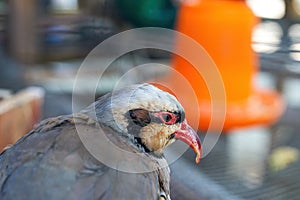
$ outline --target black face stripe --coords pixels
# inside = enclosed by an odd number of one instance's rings
[[[168,139],[170,140],[174,138],[175,138],[175,134],[173,133],[170,135],[169,135]]]
[[[149,153],[150,151],[147,146],[143,143],[141,138],[137,137],[134,137],[134,139],[138,146],[144,150],[145,152]]]
[[[147,125],[151,122],[151,119],[148,111],[143,109],[132,109],[134,110],[129,110],[129,115],[131,119],[135,124],[140,126],[143,127]]]
[[[179,112],[175,112],[177,111],[173,112],[177,117],[176,123],[180,123],[184,121],[185,119],[185,115],[184,111],[180,110]]]
[[[174,124],[183,122],[185,119],[185,114],[183,110],[179,111],[162,111],[156,112],[154,113],[167,112],[174,114],[176,116],[176,120],[175,123],[172,124]],[[151,115],[151,122],[160,123],[165,123],[165,122],[164,120],[163,122],[161,118],[156,116],[152,113],[150,113]]]
[[[143,127],[148,125],[148,124],[152,122],[157,123],[164,123],[160,117],[155,116],[153,112],[150,112],[144,109],[131,109],[133,110],[129,110],[128,114],[129,114],[130,121],[134,123],[133,124],[140,126],[138,127]],[[174,124],[183,122],[185,119],[185,115],[184,111],[180,109],[179,111],[159,111],[162,112],[166,112],[174,114],[176,116],[176,120]],[[160,112],[156,112],[154,113],[158,113]]]

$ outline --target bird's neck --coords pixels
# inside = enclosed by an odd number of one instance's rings
[[[146,145],[143,144],[141,138],[137,137],[133,137],[133,142],[135,146],[136,144],[137,148],[138,148],[142,151],[146,153],[150,153],[151,152]]]

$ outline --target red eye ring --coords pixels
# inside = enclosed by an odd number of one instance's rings
[[[177,116],[173,113],[167,112],[157,112],[159,113],[154,113],[154,116],[158,117],[164,124],[169,125],[175,124],[177,120]]]

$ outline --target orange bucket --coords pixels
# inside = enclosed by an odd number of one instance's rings
[[[258,124],[269,124],[275,122],[281,115],[284,110],[284,103],[280,95],[275,92],[270,90],[264,91],[258,89],[253,80],[258,70],[258,59],[251,47],[252,30],[258,20],[243,0],[202,0],[193,5],[182,3],[180,8],[177,21],[177,30],[182,33],[192,38],[200,44],[208,53],[215,63],[221,75],[226,94],[226,111],[225,122],[223,130],[233,129],[232,128]],[[204,80],[201,76],[188,61],[179,56],[174,56],[172,62],[175,70],[182,74],[191,84],[196,94],[199,104],[200,117],[199,124],[199,129],[206,130],[214,119],[211,119],[212,113],[210,92]],[[182,103],[187,111],[187,118],[192,119],[199,115],[190,106],[188,98]],[[184,48],[184,41],[176,40],[176,48]],[[184,91],[180,84],[173,80],[171,84]],[[205,67],[205,63],[203,66],[194,66],[200,68]],[[172,75],[167,79],[172,81]],[[176,96],[185,95],[177,93]]]

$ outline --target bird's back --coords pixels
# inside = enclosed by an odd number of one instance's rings
[[[98,131],[95,121],[86,115],[82,114],[78,114],[74,116],[62,116],[46,120],[40,123],[35,129],[19,140],[16,144],[9,148],[0,155],[0,200],[11,199],[17,200],[22,199],[83,199],[156,199],[162,191],[169,195],[169,169],[160,167],[154,158],[152,165],[157,165],[157,170],[145,173],[128,173],[113,169],[103,164],[93,157],[84,147],[76,131],[75,123],[87,132],[94,133]],[[145,161],[142,156],[138,161],[148,165],[150,160]]]

